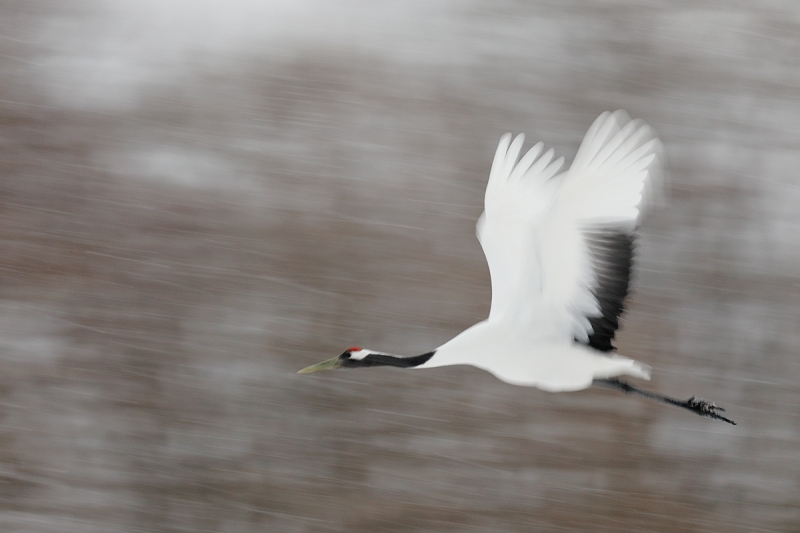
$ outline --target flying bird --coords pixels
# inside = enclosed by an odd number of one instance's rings
[[[493,161],[485,195],[485,209],[477,223],[477,236],[485,253],[491,276],[492,301],[489,316],[431,352],[407,357],[352,346],[338,356],[300,370],[303,374],[326,369],[383,366],[420,369],[465,363],[486,370],[504,382],[556,392],[581,390],[592,386],[612,388],[687,409],[703,416],[736,424],[721,414],[725,409],[703,399],[680,400],[642,389],[621,380],[621,375],[649,380],[651,367],[616,353],[612,343],[629,289],[636,232],[646,210],[656,204],[662,188],[662,146],[652,129],[641,120],[632,120],[624,110],[602,113],[588,130],[569,169],[559,173],[564,161],[563,156],[553,161],[554,149],[543,151],[543,143],[536,144],[519,159],[525,134],[502,136]]]

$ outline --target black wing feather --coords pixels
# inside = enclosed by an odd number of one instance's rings
[[[628,294],[632,268],[635,239],[635,235],[611,229],[595,230],[585,232],[586,242],[590,251],[592,264],[595,274],[596,282],[592,292],[600,306],[602,313],[598,316],[586,316],[592,328],[586,344],[600,351],[607,352],[616,349],[611,343],[619,326],[619,318],[624,309],[624,301]]]

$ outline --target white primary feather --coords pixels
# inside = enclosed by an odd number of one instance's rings
[[[575,342],[589,343],[595,327],[612,304],[603,300],[602,287],[612,287],[613,300],[620,303],[627,292],[627,273],[624,280],[624,290],[611,274],[626,266],[615,263],[614,250],[624,249],[641,219],[642,210],[660,189],[660,143],[646,123],[632,119],[623,111],[603,113],[590,127],[569,170],[558,175],[564,158],[552,161],[553,149],[541,155],[542,143],[535,145],[517,162],[525,138],[521,133],[512,142],[510,133],[502,136],[494,158],[485,195],[485,210],[477,223],[477,234],[485,253],[491,274],[492,300],[489,317],[437,349],[436,356],[422,367],[467,363],[484,368],[505,381],[553,390],[564,390],[588,387],[593,379],[625,374],[649,378],[647,367],[622,356],[611,356]]]

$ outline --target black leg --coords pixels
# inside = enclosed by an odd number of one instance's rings
[[[657,401],[673,405],[687,409],[701,416],[723,421],[736,426],[735,422],[718,413],[726,411],[725,409],[711,402],[693,397],[687,400],[683,401],[638,388],[617,379],[596,379],[592,382],[594,386],[616,389],[628,394],[636,394]]]

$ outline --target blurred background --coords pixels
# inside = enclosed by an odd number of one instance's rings
[[[0,3],[0,530],[11,532],[526,532],[531,531],[800,532],[800,46],[800,8],[795,1],[745,2],[408,1],[7,0]],[[736,427],[603,389],[559,395],[507,385],[474,368],[454,367],[415,372],[392,369],[296,375],[297,369],[338,354],[352,344],[403,354],[423,354],[488,314],[490,295],[488,270],[474,231],[494,150],[501,133],[523,131],[570,159],[597,114],[619,107],[654,126],[664,142],[672,181],[668,207],[647,219],[639,244],[634,292],[617,341],[621,352],[653,366],[652,388],[678,397],[703,396],[727,407]]]

